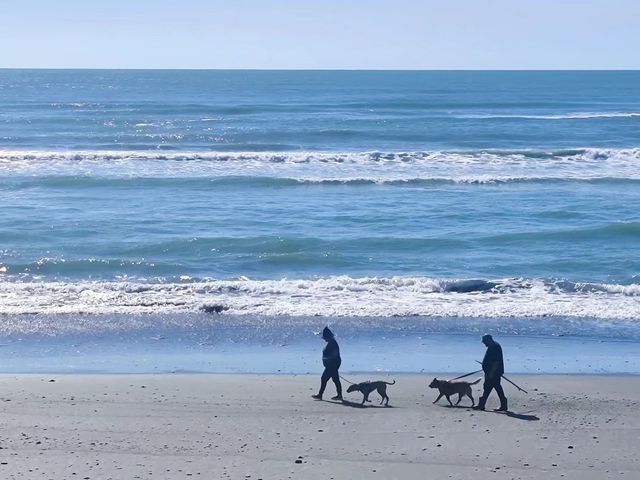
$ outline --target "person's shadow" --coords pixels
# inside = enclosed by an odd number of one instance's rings
[[[532,414],[524,413],[518,413],[510,411],[503,411],[485,410],[481,412],[488,413],[492,413],[504,415],[513,418],[526,421],[538,421],[541,419],[537,416]],[[450,405],[438,405],[442,408],[457,409],[462,409],[471,410],[472,407],[468,406],[458,405]]]
[[[538,416],[530,414],[522,413],[516,413],[511,411],[508,411],[504,412],[494,412],[496,413],[505,415],[509,417],[521,420],[530,421],[539,421],[540,419]]]

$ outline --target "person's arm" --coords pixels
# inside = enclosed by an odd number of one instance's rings
[[[500,358],[499,352],[495,348],[491,348],[487,353],[488,358],[487,359],[488,367],[485,371],[487,376],[490,378],[495,378],[499,376]]]
[[[325,357],[324,355],[325,360],[329,361],[336,360],[339,358],[339,348],[337,342],[333,341],[328,344],[326,349],[325,350]]]
[[[492,363],[490,369],[487,371],[489,372],[488,376],[491,378],[496,378],[498,375],[499,366],[499,362],[496,358]]]

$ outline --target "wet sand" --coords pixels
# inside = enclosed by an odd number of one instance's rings
[[[346,394],[347,402],[314,401],[309,396],[316,391],[319,376],[215,375],[0,375],[0,479],[213,479],[441,479],[573,479],[640,478],[640,461],[636,453],[640,442],[640,376],[512,376],[530,393],[524,394],[505,384],[512,413],[476,412],[465,407],[449,408],[444,400],[433,406],[437,392],[426,388],[433,375],[393,375],[398,384],[389,387],[390,408],[378,407],[378,394],[371,394],[372,403],[361,409],[360,394]],[[386,376],[344,375],[358,381]],[[497,407],[497,398],[490,397],[488,408]],[[330,382],[326,397],[335,394]],[[481,390],[478,384],[473,391],[477,398]]]

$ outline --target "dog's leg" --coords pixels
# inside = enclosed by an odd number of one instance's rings
[[[453,406],[452,401],[451,403],[450,396],[448,395],[446,395],[447,401],[449,402],[450,406]]]
[[[433,403],[434,404],[438,402],[444,395],[443,393],[440,393],[436,399]]]
[[[462,398],[463,394],[461,393],[459,394],[458,395],[458,399],[455,405],[457,406],[460,402]]]
[[[377,390],[379,394],[381,397],[380,405],[382,405],[386,397],[387,398],[388,398],[386,394],[386,386],[385,384],[381,384],[378,388]]]
[[[472,407],[475,406],[475,402],[473,397],[471,393],[471,392],[467,394],[470,399],[471,399],[472,403]]]

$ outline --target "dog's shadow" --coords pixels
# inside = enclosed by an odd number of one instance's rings
[[[325,400],[326,402],[344,406],[348,407],[361,409],[372,408],[379,408],[383,409],[392,408],[396,408],[391,405],[386,406],[384,405],[368,405],[357,402],[353,402],[348,400],[337,401],[331,400]]]

